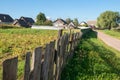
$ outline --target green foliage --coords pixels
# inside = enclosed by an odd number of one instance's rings
[[[44,23],[44,25],[47,25],[52,26],[53,25],[51,20],[46,20]]]
[[[37,18],[36,24],[41,25],[43,25],[46,20],[46,17],[44,13],[40,13],[38,14],[36,20]]]
[[[104,29],[105,28],[109,29],[113,28],[118,27],[118,23],[117,23],[120,19],[120,14],[118,12],[108,11],[104,11],[106,12],[101,13],[99,17],[97,19],[97,26],[100,28]]]
[[[96,32],[90,31],[90,32],[83,36],[83,38],[80,43],[74,54],[73,59],[70,60],[67,65],[62,72],[61,79],[62,80],[120,80],[120,75],[119,77],[120,69],[120,56],[116,56],[116,54],[120,53],[120,52],[116,51],[117,50],[112,49],[107,46],[101,41],[97,39]]]
[[[80,25],[79,24],[79,22],[77,18],[76,17],[73,21],[73,22],[75,25],[76,26]]]
[[[47,20],[45,14],[44,13],[40,13],[38,14],[36,20],[37,18],[37,22],[34,24],[39,25],[43,25],[52,26],[52,21],[51,20]]]
[[[68,24],[73,21],[69,18],[66,18],[67,25]]]

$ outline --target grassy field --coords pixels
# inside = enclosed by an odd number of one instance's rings
[[[88,34],[84,36],[75,52],[73,59],[70,60],[67,65],[64,69],[61,76],[61,80],[120,80],[120,56],[119,52],[111,48],[106,45],[100,40],[95,37],[97,37],[95,32],[91,31],[92,32],[86,33]]]
[[[15,56],[19,56],[18,68],[17,75],[18,80],[19,80],[23,77],[24,69],[24,54],[28,51],[29,51],[33,52],[34,48],[38,47],[39,46],[45,47],[45,44],[49,43],[51,41],[56,40],[58,35],[58,31],[56,30],[43,30],[29,29],[21,28],[13,29],[15,28],[11,29],[13,28],[9,29],[0,29],[0,80],[2,79],[2,68],[1,64],[5,59]],[[80,30],[72,30],[72,32],[77,32],[79,31],[80,33]],[[69,31],[70,30],[65,30],[62,32],[68,33]]]
[[[39,46],[43,46],[44,48],[45,44],[49,43],[49,42],[54,40],[57,39],[58,33],[58,31],[54,30],[44,30],[28,29],[21,29],[17,28],[19,29],[0,29],[0,66],[2,62],[6,59],[14,56],[19,56],[18,71],[18,80],[20,80],[21,77],[23,77],[24,69],[24,59],[23,55],[28,51],[29,51],[33,52],[34,48]],[[2,66],[1,66],[0,67],[0,80],[2,79]]]
[[[120,39],[120,32],[115,30],[102,30],[103,33],[104,31],[104,33],[114,37],[118,39]]]
[[[58,31],[54,30],[42,30],[26,29],[0,29],[0,62],[4,60],[6,56],[8,59],[8,56],[16,56],[16,55],[20,56],[24,55],[27,51],[33,51],[34,48],[40,46],[45,46],[45,44],[49,43],[51,41],[56,39],[58,34]]]

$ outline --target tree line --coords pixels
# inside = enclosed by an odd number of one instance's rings
[[[34,24],[39,25],[45,25],[52,26],[53,21],[52,20],[48,20],[45,15],[45,14],[41,12],[37,15],[36,19],[36,23]],[[67,23],[68,25],[71,21],[72,22],[76,25],[74,26],[77,26],[79,25],[79,22],[77,18],[74,18],[73,20],[70,18],[66,18],[66,20],[65,20]]]

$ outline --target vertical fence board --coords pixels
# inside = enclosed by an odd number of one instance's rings
[[[43,48],[40,47],[36,48],[32,56],[32,62],[31,71],[30,80],[40,80],[41,68],[41,63],[42,53],[42,49]]]
[[[17,76],[17,69],[18,61],[18,57],[16,57],[14,58],[8,59],[3,62],[3,80],[16,80]]]
[[[55,48],[54,50],[55,46],[55,41],[51,42],[50,43],[50,48],[51,46],[50,50],[51,48],[50,52],[51,50],[50,55],[51,53],[50,57],[50,61],[49,74],[50,80],[54,80],[54,60]]]
[[[45,52],[44,56],[45,55],[44,59],[43,68],[43,80],[49,80],[49,76],[48,75],[49,71],[49,67],[50,63],[49,65],[49,60],[50,56],[49,58],[50,54],[50,45],[48,43],[46,46]]]
[[[25,65],[24,72],[24,80],[29,80],[30,70],[30,58],[31,52],[28,52],[26,55]]]

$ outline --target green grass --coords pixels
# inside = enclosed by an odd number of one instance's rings
[[[115,30],[102,30],[103,33],[104,31],[104,33],[114,37],[118,39],[120,39],[120,32]]]
[[[95,37],[97,37],[95,33],[95,32],[92,31],[90,32],[85,35],[84,36],[75,52],[74,57],[73,55],[73,59],[70,60],[67,65],[64,69],[61,76],[61,80],[120,80],[120,55],[118,55],[120,52],[116,51],[115,49],[111,48],[106,45],[100,40]]]
[[[16,56],[21,56],[25,54],[26,52],[31,51],[31,52],[33,51],[35,47],[42,46],[44,47],[45,45],[46,44],[50,42],[51,41],[56,39],[58,34],[58,31],[54,30],[44,30],[28,29],[0,29],[0,63],[4,60],[9,57],[15,56],[18,55]]]

